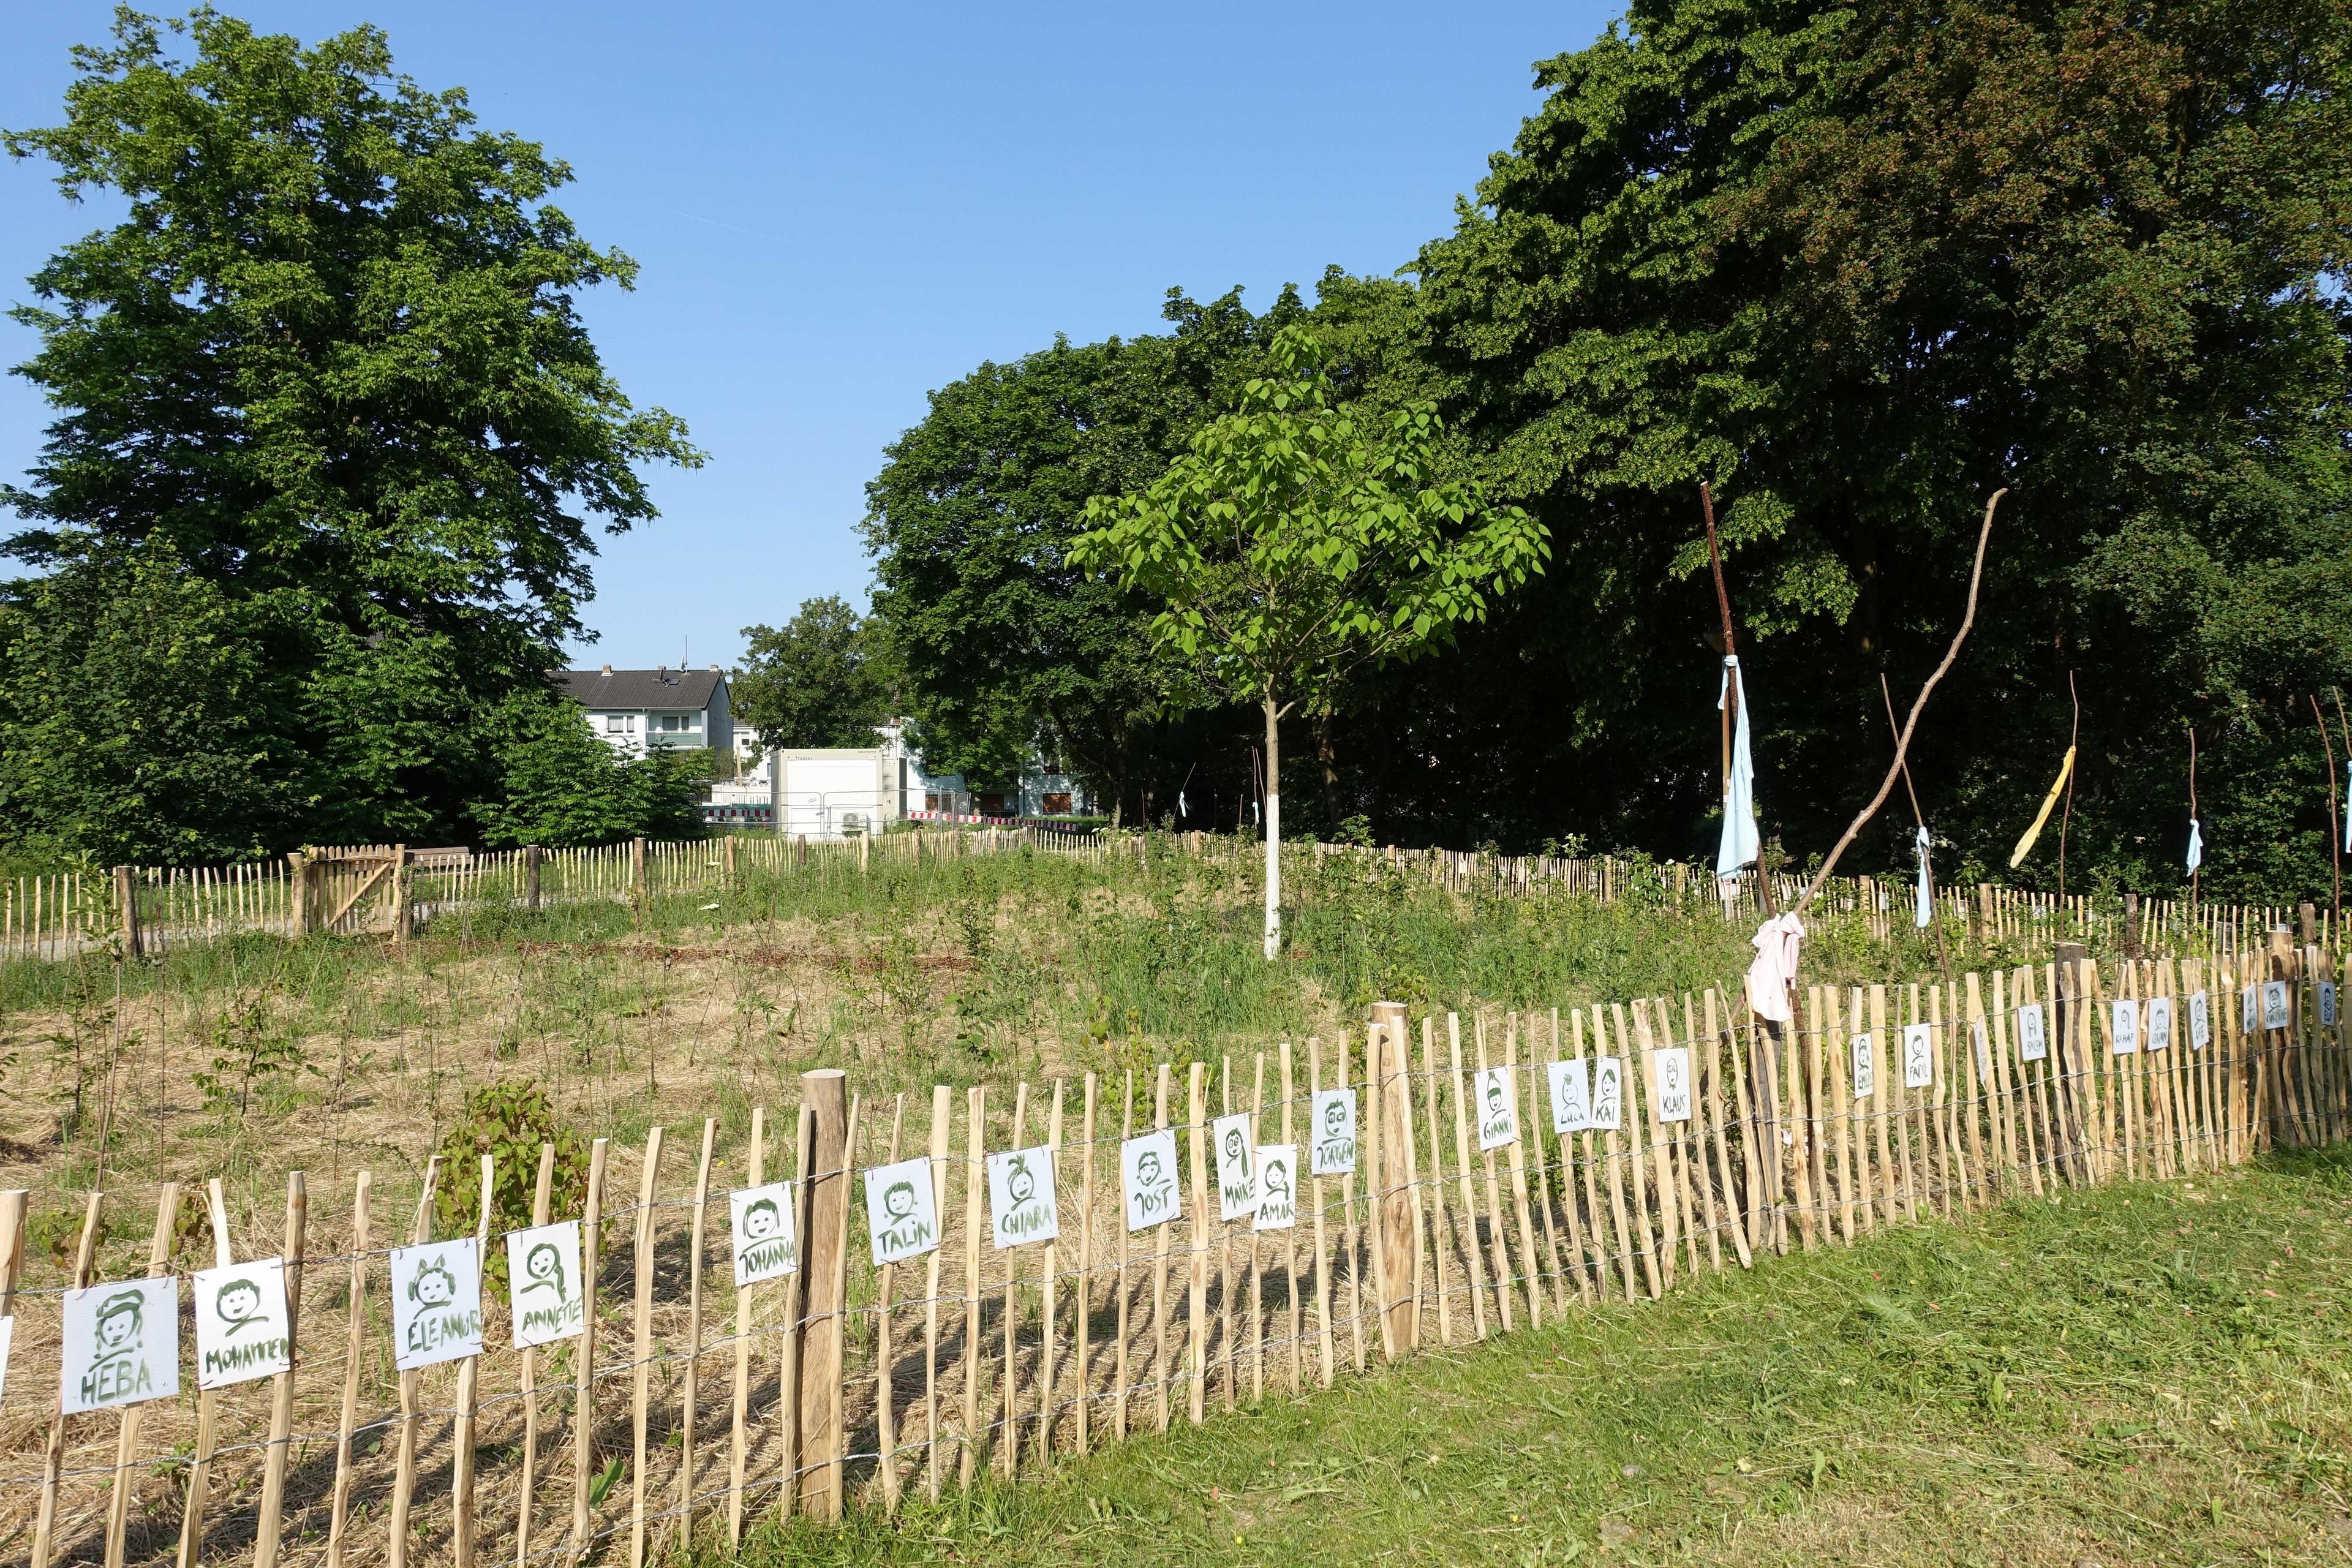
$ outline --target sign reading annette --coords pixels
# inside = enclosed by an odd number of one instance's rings
[[[509,1232],[505,1237],[514,1344],[519,1348],[528,1348],[580,1335],[585,1325],[585,1301],[580,1259],[582,1239],[579,1221],[573,1220]]]
[[[929,1160],[919,1156],[866,1172],[866,1204],[874,1264],[878,1267],[933,1251],[940,1244],[940,1232]]]
[[[987,1162],[994,1247],[999,1250],[1055,1239],[1059,1235],[1053,1149],[1046,1145],[991,1154]]]
[[[1181,1206],[1174,1131],[1162,1128],[1123,1142],[1121,1153],[1128,1229],[1132,1234],[1181,1217]]]
[[[782,1181],[730,1192],[731,1242],[735,1263],[735,1282],[739,1288],[791,1275],[797,1269],[797,1240],[793,1183]]]
[[[1347,1089],[1317,1090],[1313,1099],[1312,1175],[1335,1175],[1350,1173],[1355,1170],[1357,1154],[1357,1110],[1354,1091]]]
[[[227,1386],[289,1371],[291,1362],[282,1258],[271,1258],[195,1272],[194,1276],[198,1386],[205,1390]]]
[[[389,1261],[393,1300],[395,1369],[407,1371],[481,1353],[484,1343],[479,1292],[480,1258],[476,1238],[467,1237],[392,1249]]]
[[[178,1279],[167,1276],[67,1290],[63,1302],[60,1396],[62,1412],[70,1414],[178,1395]]]

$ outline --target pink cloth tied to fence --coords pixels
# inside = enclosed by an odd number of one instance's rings
[[[1751,941],[1758,952],[1745,979],[1750,1007],[1759,1017],[1781,1024],[1792,1021],[1790,990],[1796,974],[1804,929],[1795,913],[1781,913],[1763,922]]]

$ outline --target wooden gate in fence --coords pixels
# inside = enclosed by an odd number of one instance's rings
[[[370,846],[307,849],[289,857],[294,872],[295,924],[299,934],[386,935],[404,942],[409,933],[410,869],[414,854],[404,846]]]

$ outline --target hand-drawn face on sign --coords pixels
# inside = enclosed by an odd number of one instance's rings
[[[178,1342],[178,1280],[173,1277],[118,1282],[66,1291],[63,1303],[60,1398],[67,1415],[177,1395],[179,1389]]]
[[[483,1336],[479,1293],[480,1258],[476,1238],[468,1237],[393,1249],[390,1259],[396,1370],[406,1371],[481,1353]]]
[[[1253,1165],[1252,1118],[1245,1112],[1216,1119],[1212,1124],[1212,1138],[1219,1192],[1221,1220],[1229,1221],[1252,1217],[1255,1212],[1257,1197]]]
[[[739,1288],[791,1275],[797,1270],[797,1238],[793,1184],[786,1180],[730,1193],[732,1250],[735,1261],[735,1281]]]
[[[1038,1146],[1028,1149],[994,1153],[987,1158],[994,1247],[999,1250],[1055,1239],[1059,1230],[1052,1148]]]
[[[2248,984],[2242,993],[2242,1031],[2250,1036],[2259,1028],[2261,1016],[2260,984]]]
[[[194,1291],[198,1382],[199,1388],[220,1388],[287,1371],[291,1366],[282,1259],[271,1258],[197,1272],[192,1279]]]
[[[2139,1049],[2138,1004],[2135,1001],[2126,999],[2115,1001],[2110,1009],[2110,1037],[2112,1053],[2118,1056],[2137,1053]]]
[[[1855,1100],[1864,1100],[1874,1097],[1875,1080],[1874,1040],[1872,1034],[1864,1032],[1853,1035],[1851,1043],[1852,1068],[1853,1092]]]
[[[1296,1220],[1296,1150],[1292,1144],[1259,1146],[1255,1152],[1259,1200],[1255,1217],[1255,1230],[1265,1231],[1292,1228]]]
[[[1994,1078],[1994,1067],[1990,1047],[1988,1028],[1984,1019],[1979,1017],[1970,1020],[1970,1037],[1979,1083],[1989,1087]]]
[[[2287,983],[2282,981],[2269,981],[2262,984],[2263,1027],[2273,1030],[2286,1028],[2289,1022],[2289,994]]]
[[[513,1338],[516,1348],[528,1348],[576,1336],[584,1330],[585,1308],[582,1285],[580,1222],[564,1221],[508,1233],[505,1238]]]
[[[1598,1057],[1593,1063],[1593,1084],[1590,1127],[1596,1131],[1616,1131],[1621,1125],[1622,1081],[1622,1058]]]
[[[2044,1060],[2048,1054],[2043,1007],[2041,1003],[2025,1003],[2017,1008],[2020,1058],[2025,1061],[2032,1062]]]
[[[1350,1173],[1356,1167],[1357,1109],[1354,1090],[1343,1089],[1318,1090],[1313,1099],[1313,1136],[1311,1174],[1334,1175]]]
[[[1654,1053],[1654,1079],[1656,1094],[1656,1114],[1661,1123],[1677,1123],[1690,1121],[1692,1113],[1692,1089],[1688,1050],[1685,1047],[1665,1047]]]
[[[1591,1123],[1591,1106],[1590,1065],[1582,1057],[1549,1064],[1549,1074],[1555,1134],[1564,1134],[1585,1131]]]
[[[873,1261],[878,1267],[930,1252],[938,1247],[940,1236],[929,1160],[921,1156],[867,1170],[866,1173],[866,1194]]]
[[[2320,981],[2317,986],[2318,1006],[2322,1027],[2334,1028],[2337,1026],[2337,987],[2335,982]]]
[[[1518,1136],[1512,1074],[1507,1068],[1481,1069],[1475,1077],[1478,1115],[1478,1137],[1481,1152],[1489,1151],[1517,1143]]]
[[[1120,1150],[1128,1231],[1140,1231],[1181,1217],[1181,1205],[1174,1131],[1163,1128],[1124,1142]]]
[[[1934,1063],[1932,1026],[1916,1023],[1906,1026],[1904,1037],[1904,1081],[1906,1089],[1917,1089],[1930,1088],[1934,1081]]]
[[[2165,1052],[2171,1046],[2173,1028],[2173,1005],[2171,997],[2155,997],[2147,1002],[2145,1049],[2150,1053]]]
[[[2191,1050],[2201,1051],[2210,1041],[2210,1013],[2208,994],[2200,989],[2191,994],[2189,1000],[2189,1034]]]

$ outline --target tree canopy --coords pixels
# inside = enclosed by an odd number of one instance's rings
[[[887,629],[878,619],[860,617],[846,601],[829,595],[803,601],[793,617],[781,629],[761,625],[742,628],[747,646],[741,666],[730,681],[736,720],[755,729],[763,747],[811,748],[873,746],[876,728],[891,715],[896,686]]]

